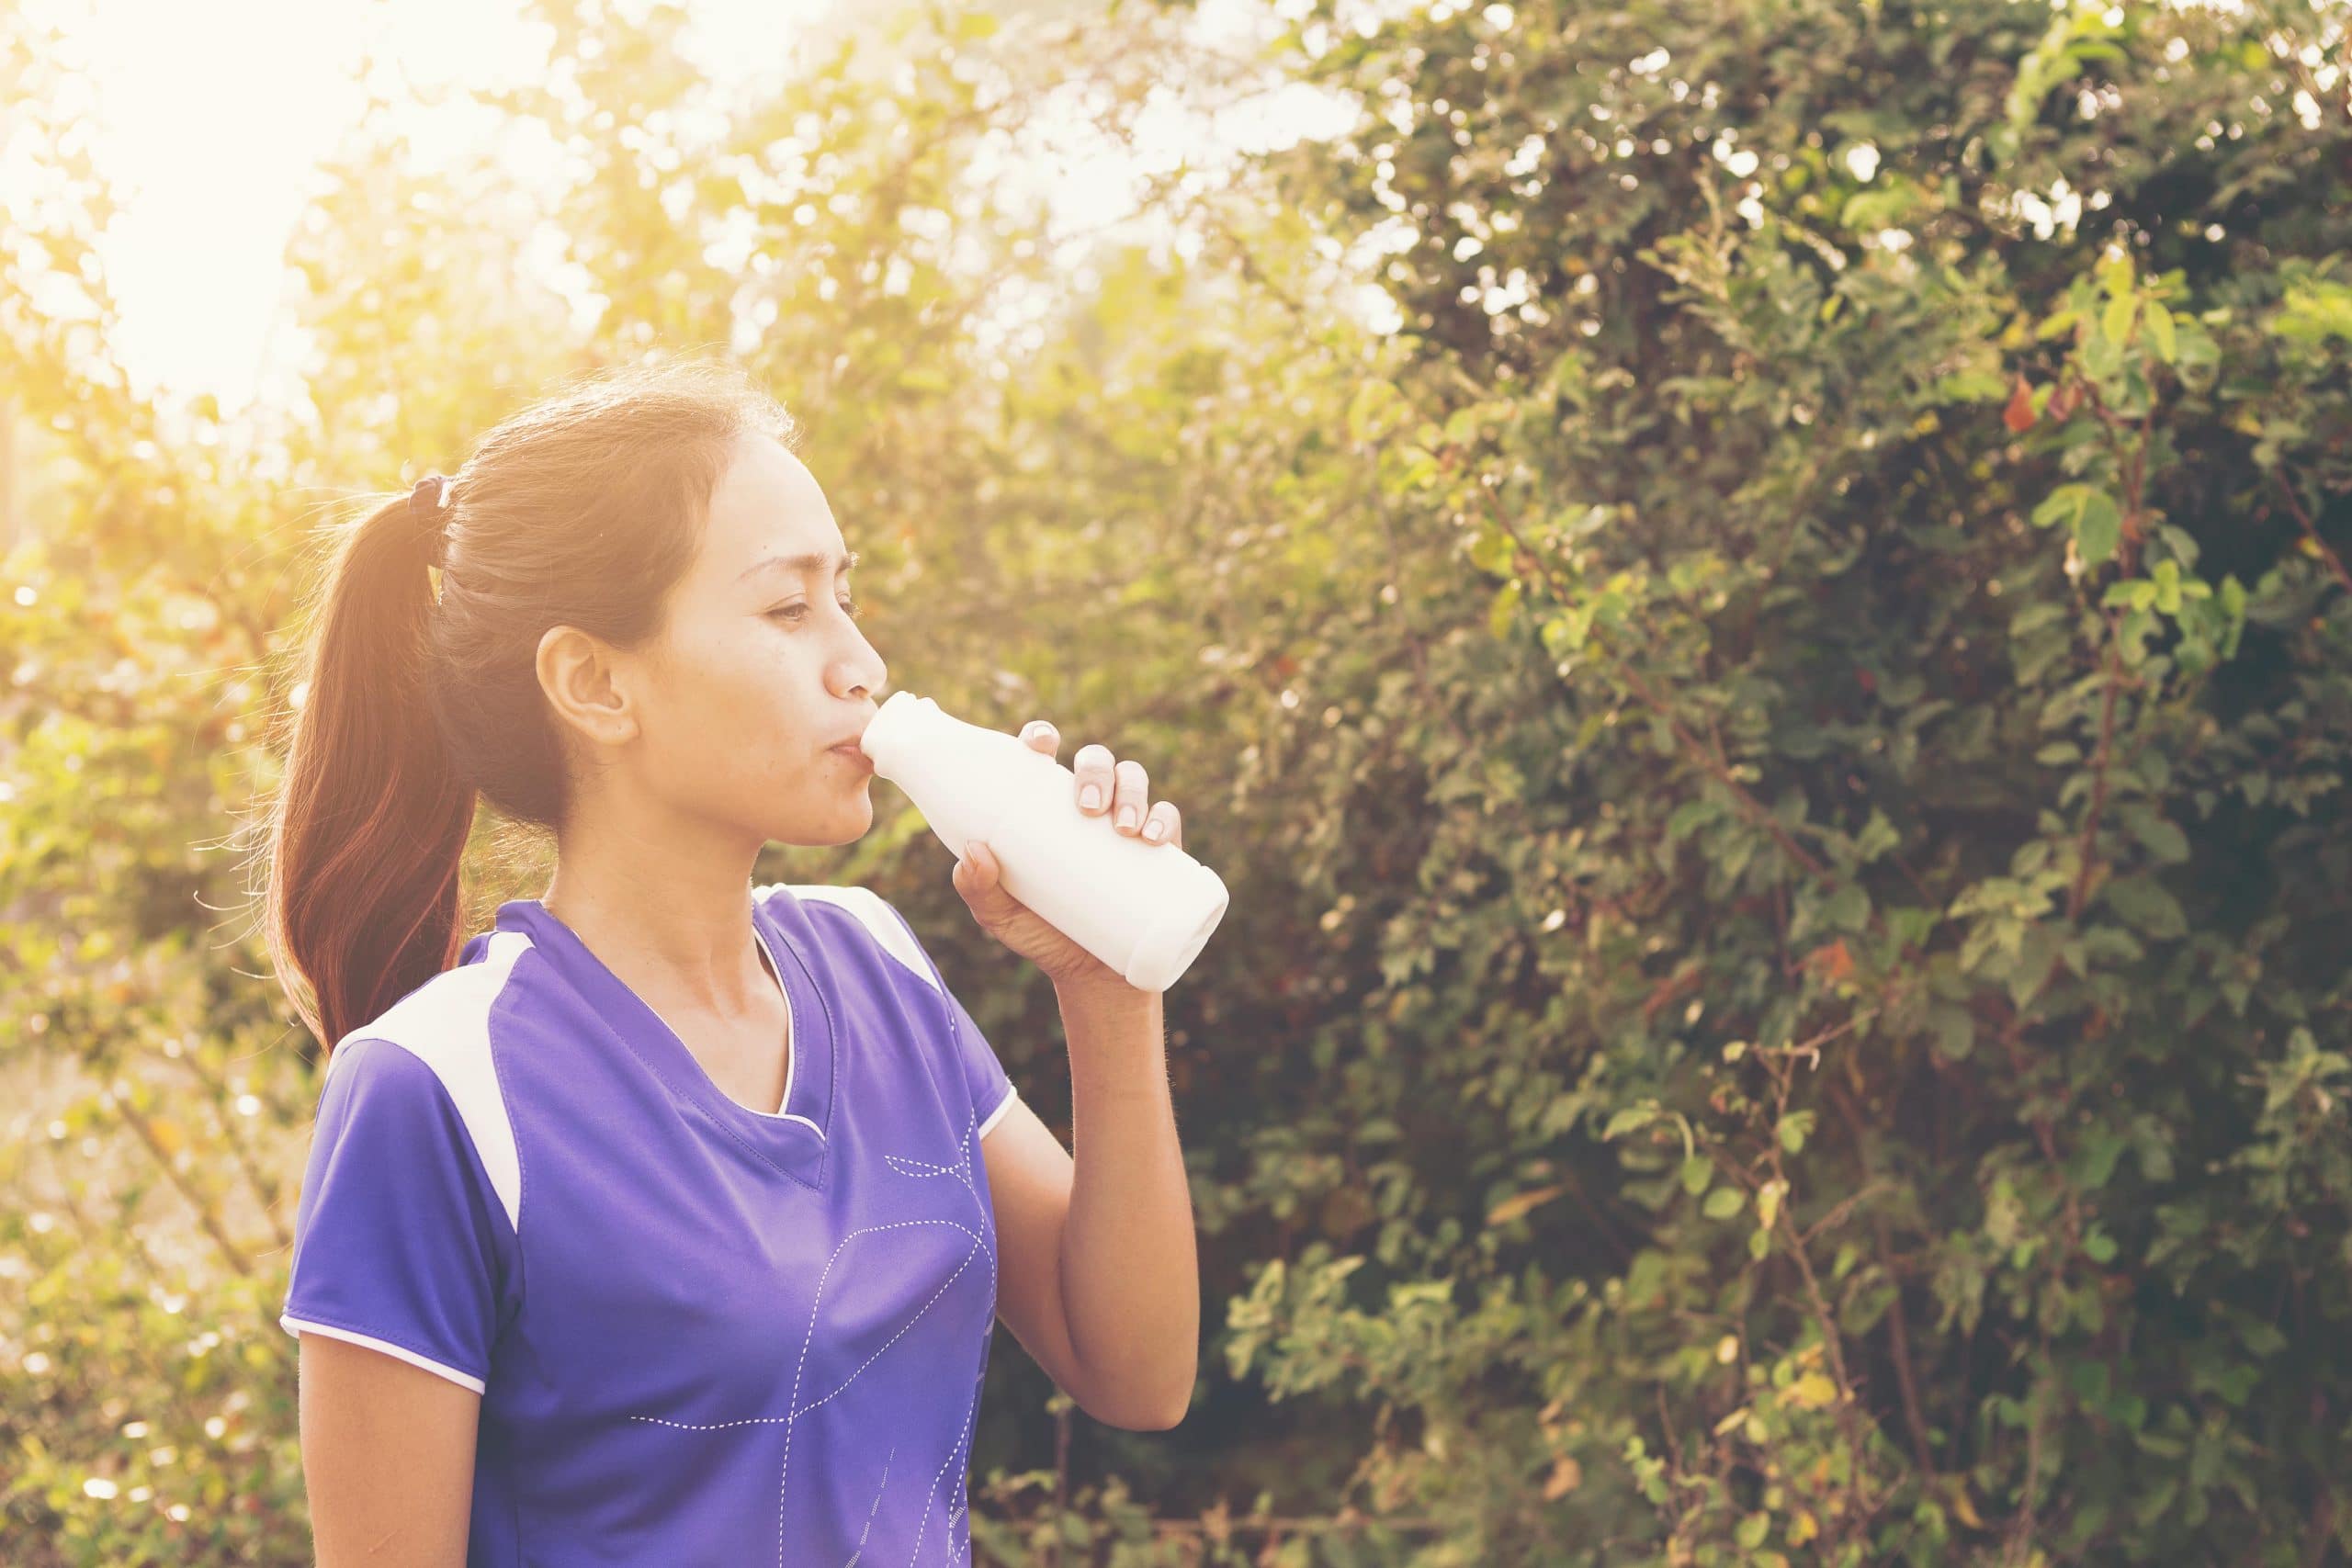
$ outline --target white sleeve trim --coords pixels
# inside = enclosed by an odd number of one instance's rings
[[[314,1333],[363,1346],[387,1354],[480,1393],[487,1392],[484,1381],[395,1344],[357,1332],[282,1314],[278,1324],[290,1334]]]
[[[978,1125],[977,1136],[982,1139],[1001,1120],[1018,1098],[1017,1089],[1008,1084],[1007,1091],[996,1107]]]
[[[512,1227],[519,1234],[521,1177],[516,1137],[494,1066],[489,1020],[519,958],[534,945],[523,931],[499,931],[491,935],[483,959],[442,973],[415,988],[369,1024],[347,1032],[327,1061],[328,1080],[354,1056],[348,1043],[363,1036],[396,1043],[424,1061],[440,1080],[458,1113],[468,1137]]]

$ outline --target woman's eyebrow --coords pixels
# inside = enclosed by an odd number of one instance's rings
[[[851,570],[858,565],[861,558],[855,551],[841,555],[831,555],[821,552],[808,552],[787,556],[772,556],[758,561],[740,574],[739,581],[749,578],[762,571],[779,569],[796,574],[820,572],[831,566],[836,573]]]

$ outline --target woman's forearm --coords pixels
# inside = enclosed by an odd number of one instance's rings
[[[1060,1239],[1058,1281],[1072,1348],[1083,1371],[1084,1406],[1099,1418],[1134,1427],[1173,1427],[1189,1404],[1198,1367],[1199,1286],[1193,1216],[1168,1082],[1161,995],[1118,985],[1057,987],[1069,1048],[1073,1089],[1073,1189]]]

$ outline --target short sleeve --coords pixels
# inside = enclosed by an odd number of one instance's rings
[[[907,929],[909,939],[922,953],[930,976],[944,999],[950,1024],[951,1048],[956,1059],[978,1121],[977,1136],[985,1137],[1010,1110],[1018,1094],[999,1057],[979,1026],[945,982],[936,964],[900,911],[877,896],[895,919]]]
[[[490,1359],[518,1258],[512,1222],[493,1189],[455,1100],[431,1064],[393,1040],[360,1037],[344,1041],[322,1091],[297,1215],[290,1277],[280,1324],[291,1334],[317,1333],[368,1346],[481,1393],[486,1390]]]
[[[978,1121],[977,1136],[984,1138],[1012,1108],[1016,1092],[994,1049],[959,999],[943,985],[942,989],[945,998],[956,1051]]]

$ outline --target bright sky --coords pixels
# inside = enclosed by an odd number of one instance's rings
[[[510,0],[22,0],[38,18],[55,17],[66,34],[68,62],[89,71],[98,95],[94,158],[117,183],[125,206],[105,234],[100,250],[124,320],[113,348],[141,394],[169,403],[210,390],[226,414],[280,395],[286,350],[278,321],[284,244],[312,188],[315,167],[358,119],[367,93],[356,72],[370,54],[403,134],[424,158],[468,141],[472,108],[460,100],[436,108],[406,102],[409,92],[488,87],[532,74],[545,46]],[[1087,134],[1074,115],[1036,173],[1060,210],[1098,223],[1104,213],[1132,209],[1132,181],[1181,152],[1197,165],[1211,150],[1209,127],[1196,117],[1159,116],[1133,155]],[[687,0],[697,29],[691,50],[714,80],[725,85],[791,67],[797,41],[834,9],[836,0]],[[1302,87],[1268,94],[1250,115],[1221,118],[1214,139],[1231,150],[1329,133],[1352,118]],[[1212,0],[1201,24],[1227,48],[1270,27],[1266,6],[1249,0]]]

